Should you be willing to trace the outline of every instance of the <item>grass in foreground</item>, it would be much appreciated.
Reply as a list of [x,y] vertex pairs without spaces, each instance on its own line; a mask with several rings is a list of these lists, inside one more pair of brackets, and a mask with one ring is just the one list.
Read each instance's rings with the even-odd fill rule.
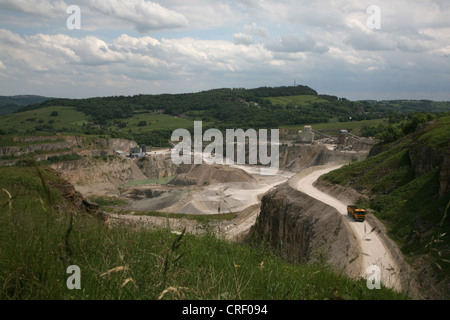
[[[288,264],[263,245],[255,246],[229,243],[210,233],[199,236],[171,233],[169,229],[151,231],[129,226],[109,227],[88,215],[80,213],[63,198],[58,190],[51,189],[47,182],[58,179],[51,172],[42,167],[40,173],[33,168],[0,168],[0,299],[248,299],[402,299],[406,297],[386,289],[368,290],[365,281],[357,281],[335,273],[326,266],[314,264],[308,265]],[[81,271],[81,290],[69,290],[65,284],[70,275],[66,272],[69,265],[78,265]]]

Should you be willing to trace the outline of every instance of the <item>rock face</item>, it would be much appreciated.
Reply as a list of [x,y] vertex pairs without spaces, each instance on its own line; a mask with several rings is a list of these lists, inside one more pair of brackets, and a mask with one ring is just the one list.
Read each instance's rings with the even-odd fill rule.
[[128,150],[131,148],[138,147],[138,144],[134,141],[133,141],[126,139],[114,138],[110,138],[112,139],[106,139],[106,141],[104,141],[104,143],[107,149],[112,150]]
[[174,176],[178,173],[181,173],[182,166],[175,165],[170,157],[165,155],[161,155],[153,156],[150,157],[142,158],[136,161],[137,165],[144,175],[149,179],[157,179],[165,177],[170,177]]
[[409,148],[409,155],[411,160],[411,164],[414,169],[416,177],[421,175],[426,172],[432,169],[441,165],[444,159],[442,152],[438,149],[430,146],[419,141],[414,141]]
[[77,152],[81,155],[99,156],[110,155],[114,154],[114,150],[128,150],[133,147],[138,146],[136,142],[130,140],[114,138],[110,139],[95,139],[92,141],[87,141],[84,137],[66,136],[42,136],[38,137],[13,137],[14,142],[25,144],[24,146],[0,147],[0,157],[5,156],[20,156],[31,153],[40,152],[48,152],[58,150],[71,150],[71,152]]
[[331,162],[340,161],[364,160],[367,156],[369,152],[351,152],[331,150],[322,145],[312,145],[304,144],[306,145],[286,146],[284,145],[280,146],[280,167],[286,169],[298,172],[304,169],[312,166],[321,165]]
[[93,159],[85,158],[85,159],[74,161],[63,162],[50,165],[51,168],[61,173],[61,176],[73,184],[81,185],[86,184],[91,184],[103,182],[107,182],[115,186],[118,186],[124,183],[135,180],[145,180],[146,178],[138,168],[133,160],[129,159],[113,159],[107,162]]
[[249,182],[255,180],[252,176],[244,170],[220,165],[214,165],[202,164],[200,165],[193,165],[190,171],[184,174],[180,174],[175,178],[171,182],[172,185],[197,185],[199,186],[207,184],[211,184],[233,182]]
[[450,191],[450,144],[445,148],[433,147],[425,143],[421,143],[421,141],[416,140],[409,146],[409,155],[411,160],[411,164],[414,169],[416,177],[421,175],[437,167],[440,167],[439,181],[440,185],[439,195],[442,196]]
[[[32,153],[39,151],[43,152],[50,151],[66,149],[70,149],[79,146],[84,142],[84,138],[80,137],[70,137],[55,136],[53,137],[24,137],[19,140],[19,138],[13,138],[16,140],[21,142],[30,143],[35,143],[41,141],[50,141],[46,143],[38,144],[31,144],[26,146],[20,147],[15,146],[9,147],[4,147],[0,148],[0,156],[20,156],[25,154]],[[57,141],[62,138],[65,141]],[[51,141],[56,141],[54,142],[49,142]]]
[[264,195],[262,202],[260,214],[248,237],[249,239],[266,240],[283,255],[289,260],[305,262],[311,261],[328,263],[338,272],[343,271],[350,276],[358,276],[360,271],[359,246],[350,228],[340,214],[335,209],[304,194],[294,189],[286,183]]

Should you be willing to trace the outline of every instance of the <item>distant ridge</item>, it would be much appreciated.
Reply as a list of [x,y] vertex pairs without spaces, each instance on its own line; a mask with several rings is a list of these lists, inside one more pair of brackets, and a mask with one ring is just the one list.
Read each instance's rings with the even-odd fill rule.
[[53,99],[53,98],[36,95],[17,95],[13,96],[0,96],[0,114],[8,114],[13,113],[21,108],[29,105],[41,103],[48,100]]

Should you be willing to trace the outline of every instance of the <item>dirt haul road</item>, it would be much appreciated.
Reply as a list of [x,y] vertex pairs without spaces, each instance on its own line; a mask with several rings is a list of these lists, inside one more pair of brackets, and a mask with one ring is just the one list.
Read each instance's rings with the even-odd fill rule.
[[372,232],[373,228],[367,221],[361,222],[357,222],[350,218],[347,213],[347,204],[330,195],[323,192],[313,186],[314,182],[321,176],[342,166],[342,164],[330,164],[324,166],[312,167],[303,171],[292,178],[289,183],[292,187],[312,197],[333,207],[344,216],[344,221],[349,223],[359,243],[361,251],[360,268],[360,276],[367,279],[369,276],[373,275],[373,271],[368,270],[369,266],[374,265],[380,268],[381,283],[387,287],[394,289],[401,293],[401,287],[398,272],[398,268],[391,255],[376,232]]

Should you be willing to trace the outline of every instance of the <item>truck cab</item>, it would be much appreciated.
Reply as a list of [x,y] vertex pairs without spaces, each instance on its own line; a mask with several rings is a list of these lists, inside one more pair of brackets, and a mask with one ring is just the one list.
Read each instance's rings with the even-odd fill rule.
[[360,221],[360,222],[364,221],[366,217],[366,213],[365,209],[361,208],[356,207],[358,206],[352,205],[348,205],[347,208],[348,215],[352,217],[356,221]]

